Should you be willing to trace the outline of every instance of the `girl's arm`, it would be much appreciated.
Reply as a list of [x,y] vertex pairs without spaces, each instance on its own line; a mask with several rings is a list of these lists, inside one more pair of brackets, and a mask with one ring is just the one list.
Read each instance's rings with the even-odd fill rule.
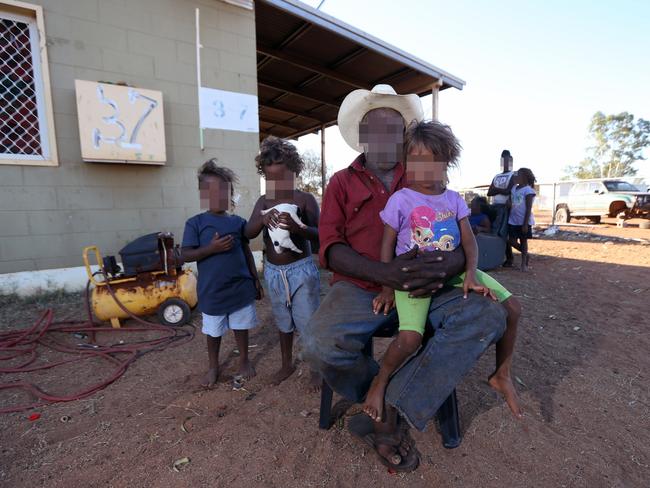
[[484,286],[477,282],[476,277],[476,273],[478,258],[478,247],[467,216],[459,221],[459,225],[461,234],[461,243],[465,254],[466,262],[465,277],[463,286],[464,292],[464,296],[466,299],[470,290],[483,294],[485,296],[490,296],[496,301],[496,296],[489,288]]
[[249,219],[244,229],[244,234],[246,238],[250,240],[256,238],[260,233],[265,226],[264,220],[264,216],[261,215],[264,205],[265,196],[261,196],[257,201]]
[[[389,263],[394,259],[395,248],[398,233],[389,225],[385,223],[380,252],[380,260],[384,263]],[[382,291],[373,301],[373,312],[377,314],[383,311],[384,315],[387,315],[394,305],[394,290],[389,287],[383,286]]]
[[245,255],[249,271],[254,280],[257,293],[257,299],[260,300],[263,298],[263,289],[260,282],[254,258],[251,251],[248,243],[242,243],[243,250]]
[[232,235],[226,235],[222,237],[216,232],[209,244],[201,247],[183,247],[181,250],[182,258],[184,262],[198,262],[213,254],[230,251],[234,244],[234,239]]
[[381,246],[380,253],[380,258],[381,262],[385,263],[389,263],[393,260],[395,253],[395,248],[397,240],[397,232],[389,225],[385,224],[384,229]]
[[320,210],[317,202],[315,198],[312,194],[308,193],[306,195],[306,202],[305,223],[308,227],[303,231],[305,232],[304,237],[314,242],[318,242],[318,228],[320,217]]
[[465,256],[466,261],[465,268],[466,276],[474,277],[476,273],[476,269],[478,260],[478,249],[476,241],[467,217],[459,220],[459,224],[461,236],[461,242]]
[[528,194],[525,198],[526,210],[522,227],[522,232],[525,234],[528,230],[530,218],[532,211],[532,207],[535,196],[533,192],[532,194]]

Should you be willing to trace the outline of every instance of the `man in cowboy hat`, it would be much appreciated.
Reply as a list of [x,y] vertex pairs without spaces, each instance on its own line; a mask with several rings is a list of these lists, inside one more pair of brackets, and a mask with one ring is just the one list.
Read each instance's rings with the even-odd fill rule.
[[389,85],[377,85],[371,90],[355,90],[347,96],[340,107],[338,122],[342,136],[350,146],[361,153],[350,166],[332,175],[323,200],[319,229],[321,265],[333,271],[332,287],[305,330],[304,356],[335,391],[351,402],[362,402],[378,369],[378,363],[364,353],[364,347],[377,331],[397,329],[397,317],[394,311],[386,315],[372,313],[372,302],[383,285],[412,291],[413,296],[433,295],[428,319],[434,330],[443,330],[426,342],[417,354],[393,376],[387,388],[384,422],[374,422],[363,414],[351,417],[348,426],[350,431],[373,448],[383,464],[397,471],[408,471],[417,468],[419,457],[408,431],[408,425],[423,429],[460,380],[490,344],[499,339],[505,328],[505,317],[502,307],[475,293],[462,300],[462,290],[443,287],[444,282],[464,269],[463,250],[441,253],[431,252],[418,256],[416,248],[386,264],[379,261],[383,227],[379,215],[390,195],[404,185],[403,144],[405,126],[412,121],[424,118],[418,95],[398,95]]

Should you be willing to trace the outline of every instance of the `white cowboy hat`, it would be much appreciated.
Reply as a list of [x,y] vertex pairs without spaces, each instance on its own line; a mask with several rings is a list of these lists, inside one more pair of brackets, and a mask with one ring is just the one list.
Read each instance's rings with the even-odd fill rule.
[[382,108],[392,108],[401,114],[407,126],[414,120],[421,121],[424,117],[422,106],[417,94],[398,95],[390,85],[380,84],[373,87],[371,91],[363,89],[357,89],[348,94],[341,104],[338,115],[338,124],[340,132],[343,138],[350,147],[359,152],[363,152],[363,148],[359,143],[359,125],[364,115],[373,109]]

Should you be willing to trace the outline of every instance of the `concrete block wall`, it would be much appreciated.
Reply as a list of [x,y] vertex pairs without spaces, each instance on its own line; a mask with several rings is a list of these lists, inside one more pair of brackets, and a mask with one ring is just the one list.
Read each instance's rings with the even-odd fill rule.
[[[195,46],[195,8],[200,7],[202,52],[202,85],[209,87],[256,94],[255,13],[215,0],[30,0],[44,8],[44,14],[59,161],[59,167],[40,167],[0,165],[0,273],[80,266],[82,247],[97,243],[104,254],[113,254],[138,235],[160,230],[173,231],[180,243],[185,219],[200,211],[195,170],[208,158],[215,157],[238,174],[240,182],[237,190],[242,196],[236,212],[247,218],[259,193],[259,180],[254,167],[254,158],[258,150],[258,134],[205,130],[205,152],[199,149]],[[132,86],[163,91],[167,163],[162,167],[115,164],[86,163],[81,160],[74,79],[126,82]]]

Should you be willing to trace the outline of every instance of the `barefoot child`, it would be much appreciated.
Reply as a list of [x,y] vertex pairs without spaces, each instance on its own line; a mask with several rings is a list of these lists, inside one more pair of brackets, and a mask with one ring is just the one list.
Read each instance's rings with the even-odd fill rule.
[[[245,230],[246,238],[253,239],[263,231],[265,251],[264,275],[279,336],[282,360],[281,368],[274,376],[272,382],[278,384],[290,376],[295,369],[292,353],[294,331],[301,333],[320,303],[320,279],[318,270],[313,261],[310,242],[318,242],[319,207],[313,195],[295,189],[294,179],[300,174],[304,164],[295,147],[290,143],[279,138],[271,136],[262,141],[260,153],[256,158],[257,172],[266,179],[267,192],[258,199]],[[280,247],[281,253],[277,252],[268,230],[278,227],[289,230],[291,239],[300,253]],[[262,215],[262,211],[282,203],[296,204],[299,216],[306,228],[302,228],[285,212],[279,213],[276,208]],[[319,375],[312,373],[310,379],[311,389],[317,389],[321,382]]]
[[[477,244],[468,220],[469,210],[459,194],[446,188],[448,166],[455,165],[460,152],[460,145],[449,127],[434,121],[410,124],[406,133],[407,171],[407,187],[393,194],[380,215],[385,224],[381,252],[382,262],[390,262],[396,254],[407,253],[415,244],[423,252],[437,250],[451,251],[461,244],[467,261],[465,274],[450,279],[449,285],[463,287],[466,298],[470,290],[497,298],[508,310],[507,331],[497,345],[497,368],[489,380],[490,385],[504,395],[514,415],[521,416],[518,399],[510,375],[510,370],[520,309],[517,300],[495,280],[476,268],[478,256]],[[420,347],[429,310],[430,298],[410,298],[409,292],[384,288],[373,302],[373,312],[386,314],[396,303],[399,320],[399,332],[385,353],[378,375],[374,378],[363,406],[364,412],[378,422],[382,419],[385,389],[391,375]]]
[[511,193],[511,205],[510,214],[508,222],[508,231],[510,244],[521,253],[521,271],[527,271],[529,263],[528,245],[527,241],[532,237],[532,227],[534,224],[534,217],[532,211],[533,202],[536,195],[534,188],[534,184],[536,179],[532,171],[527,168],[521,168],[516,172],[515,186],[513,186]]
[[247,379],[255,375],[255,371],[248,357],[248,331],[257,325],[254,301],[262,298],[262,290],[247,239],[244,235],[245,219],[228,212],[232,207],[233,186],[237,178],[230,169],[218,166],[214,158],[201,165],[198,174],[201,207],[208,210],[187,220],[183,237],[182,252],[185,262],[197,261],[198,271],[198,305],[202,315],[202,332],[206,334],[209,363],[209,368],[204,385],[210,388],[215,384],[219,375],[219,350],[222,337],[229,329],[233,330],[239,351],[239,370],[236,379]]

